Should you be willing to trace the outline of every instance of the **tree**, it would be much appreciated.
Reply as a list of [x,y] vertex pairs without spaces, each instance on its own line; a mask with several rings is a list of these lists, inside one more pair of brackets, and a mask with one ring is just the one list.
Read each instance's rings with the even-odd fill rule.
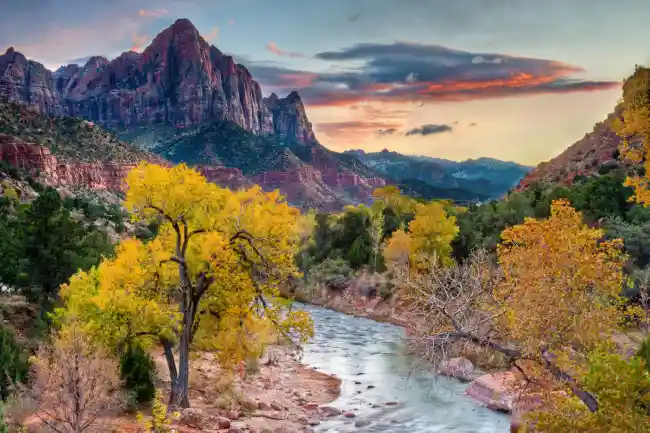
[[417,272],[403,270],[398,279],[412,294],[415,309],[428,323],[414,335],[414,341],[432,361],[438,362],[460,341],[471,342],[481,347],[502,353],[515,365],[524,359],[536,367],[532,376],[551,376],[575,395],[594,413],[598,408],[598,400],[581,386],[580,381],[566,371],[584,373],[582,360],[588,354],[607,347],[607,337],[621,324],[625,311],[620,293],[624,282],[623,267],[625,260],[620,240],[602,242],[603,232],[583,225],[581,214],[573,209],[565,199],[553,202],[550,219],[545,220],[527,219],[524,223],[504,230],[498,252],[499,269],[491,270],[485,257],[451,269],[433,265],[425,271]]
[[105,234],[72,219],[68,210],[64,207],[57,191],[48,187],[35,201],[16,210],[15,214],[0,216],[0,229],[7,234],[0,239],[0,281],[6,284],[17,288],[32,301],[40,303],[44,307],[57,297],[59,286],[80,268],[86,269],[98,263],[102,255],[109,254],[113,248]]
[[369,233],[372,240],[373,270],[377,273],[378,267],[378,260],[381,256],[381,252],[384,229],[384,215],[383,210],[373,213],[371,217],[371,226],[369,229]]
[[646,206],[650,205],[650,146],[650,69],[637,66],[633,75],[626,80],[623,85],[623,95],[621,104],[622,112],[620,118],[615,121],[614,126],[615,131],[621,138],[619,150],[622,157],[636,163],[643,163],[644,174],[636,173],[627,178],[626,185],[635,188],[634,200]]
[[650,407],[650,378],[644,361],[636,356],[627,361],[615,354],[598,352],[589,355],[587,362],[588,366],[587,372],[582,378],[582,385],[598,398],[599,405],[597,411],[592,412],[577,398],[567,398],[558,393],[555,398],[547,397],[546,407],[527,416],[527,422],[534,425],[538,431],[559,432],[568,431],[578,433],[647,433],[650,429],[650,419],[647,412]]
[[383,251],[385,264],[389,270],[399,267],[410,267],[411,258],[410,260],[413,249],[412,244],[412,239],[410,235],[402,230],[395,231],[388,241],[386,246]]
[[415,260],[417,260],[417,255],[427,255],[431,256],[435,255],[440,262],[446,265],[453,263],[451,256],[452,249],[451,244],[459,230],[456,224],[456,217],[452,215],[448,215],[443,204],[436,202],[432,202],[427,204],[418,204],[416,208],[415,217],[409,225],[412,252],[416,255]]
[[97,419],[119,403],[119,390],[120,386],[116,363],[108,358],[101,349],[93,345],[88,337],[74,325],[56,334],[52,347],[42,346],[38,350],[34,365],[33,386],[30,390],[31,397],[38,403],[39,411],[37,415],[50,429],[57,433],[80,433],[86,431],[92,431]]
[[29,367],[27,357],[27,350],[16,341],[15,334],[10,328],[5,325],[0,325],[0,401],[4,401],[10,396],[16,385],[26,380]]
[[[312,323],[306,312],[286,311],[286,305],[278,298],[278,287],[290,276],[297,275],[293,262],[300,240],[299,211],[286,203],[277,192],[264,193],[258,186],[246,191],[233,192],[208,182],[197,172],[184,165],[168,168],[143,162],[128,174],[125,206],[135,220],[146,221],[159,217],[164,220],[157,237],[146,244],[134,239],[122,242],[113,259],[104,259],[97,268],[76,274],[61,291],[67,305],[56,313],[60,322],[80,320],[86,329],[110,347],[116,348],[131,338],[148,338],[148,342],[157,342],[163,347],[171,380],[170,405],[188,407],[189,359],[191,347],[216,352],[222,364],[227,366],[262,352],[265,339],[259,337],[271,331],[280,332],[297,343],[305,342],[312,332]],[[178,363],[172,350],[177,345]],[[274,298],[271,305],[267,298]]]

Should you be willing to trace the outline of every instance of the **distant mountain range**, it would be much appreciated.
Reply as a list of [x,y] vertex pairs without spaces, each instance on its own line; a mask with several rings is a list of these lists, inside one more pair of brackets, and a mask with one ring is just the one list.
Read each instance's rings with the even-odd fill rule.
[[358,158],[369,167],[394,180],[407,192],[427,198],[437,197],[454,199],[461,202],[472,201],[482,201],[498,198],[517,185],[520,180],[531,171],[531,167],[489,158],[470,159],[460,162],[422,156],[411,156],[385,150],[380,152],[368,153],[361,150],[351,150],[345,152]]
[[[44,119],[73,117],[86,119],[91,129],[105,128],[136,147],[160,155],[170,162],[183,162],[200,167],[209,179],[219,184],[235,187],[257,183],[267,190],[279,188],[291,202],[304,208],[339,209],[344,205],[371,201],[372,190],[388,183],[398,184],[407,192],[427,198],[449,198],[461,201],[484,200],[502,195],[527,173],[528,167],[487,159],[470,160],[459,163],[431,158],[407,156],[391,152],[368,154],[358,151],[339,153],[328,150],[317,141],[299,94],[293,91],[283,99],[274,94],[264,99],[261,87],[253,78],[247,68],[205,41],[189,19],[179,19],[160,33],[142,53],[129,51],[112,60],[97,56],[89,59],[85,65],[66,65],[53,72],[11,48],[0,56],[0,95],[25,105]],[[33,143],[47,147],[55,156],[63,150],[55,141],[39,141],[35,135]],[[83,149],[73,149],[67,146],[65,157],[89,154]],[[124,149],[123,142],[111,137],[118,148]],[[13,127],[7,123],[3,129],[10,136]],[[5,103],[0,110],[9,109]]]

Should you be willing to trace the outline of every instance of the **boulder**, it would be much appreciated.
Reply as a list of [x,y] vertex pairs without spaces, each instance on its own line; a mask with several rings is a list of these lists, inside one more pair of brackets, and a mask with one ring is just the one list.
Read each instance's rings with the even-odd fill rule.
[[480,376],[472,381],[466,390],[466,394],[474,399],[479,403],[493,410],[508,412],[512,411],[514,401],[518,394],[518,388],[521,388],[522,382],[513,371],[504,371]]
[[440,363],[437,371],[439,375],[453,377],[460,380],[468,382],[474,380],[474,366],[469,359],[462,357],[447,359]]
[[210,427],[214,422],[212,418],[208,415],[204,413],[201,409],[195,408],[186,408],[181,411],[180,418],[180,423],[188,426],[203,429]]

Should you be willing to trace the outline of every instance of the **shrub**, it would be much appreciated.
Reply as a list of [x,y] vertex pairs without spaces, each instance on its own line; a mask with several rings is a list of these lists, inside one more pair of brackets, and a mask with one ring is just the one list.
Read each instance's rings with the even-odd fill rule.
[[310,281],[314,284],[323,284],[330,288],[341,290],[345,288],[348,282],[353,276],[353,271],[347,261],[342,259],[327,259],[313,267],[310,273]]
[[4,412],[4,408],[2,404],[0,402],[0,433],[9,433],[9,430],[7,425],[5,421]]
[[128,394],[127,400],[130,405],[148,403],[154,399],[156,391],[154,382],[155,372],[155,363],[149,354],[139,345],[135,344],[130,344],[120,358],[120,376],[123,382],[123,386]]
[[26,351],[20,344],[16,342],[13,331],[6,327],[0,325],[0,397],[4,402],[10,395],[14,384],[22,382],[26,379],[29,369]]
[[[152,409],[152,417],[150,421],[145,422],[145,431],[151,433],[173,433],[177,431],[170,427],[174,420],[180,418],[180,412],[174,412],[170,413],[168,406],[161,402],[162,397],[156,393]],[[142,421],[144,418],[143,414],[138,414],[138,420]]]
[[648,336],[643,342],[639,349],[637,353],[637,356],[641,358],[644,361],[646,369],[650,370],[650,336]]

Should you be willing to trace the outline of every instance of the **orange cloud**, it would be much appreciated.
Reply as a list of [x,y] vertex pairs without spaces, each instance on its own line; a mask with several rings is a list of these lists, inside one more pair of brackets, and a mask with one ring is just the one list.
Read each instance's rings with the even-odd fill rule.
[[143,50],[150,39],[149,35],[139,35],[134,31],[131,38],[132,44],[131,48],[130,49],[131,51],[140,52]]
[[306,57],[305,55],[297,52],[295,52],[284,50],[279,48],[275,42],[270,42],[266,47],[267,50],[281,57],[302,58]]
[[317,123],[315,127],[317,133],[319,132],[332,139],[348,142],[356,142],[361,141],[372,135],[384,135],[394,132],[403,125],[399,122],[395,121],[368,121],[362,120],[358,121],[325,122]]
[[138,13],[139,17],[154,17],[156,18],[168,15],[169,12],[165,9],[151,10],[140,9]]
[[219,27],[217,26],[213,26],[211,30],[207,35],[203,36],[203,38],[207,41],[212,41],[218,38],[219,36]]

